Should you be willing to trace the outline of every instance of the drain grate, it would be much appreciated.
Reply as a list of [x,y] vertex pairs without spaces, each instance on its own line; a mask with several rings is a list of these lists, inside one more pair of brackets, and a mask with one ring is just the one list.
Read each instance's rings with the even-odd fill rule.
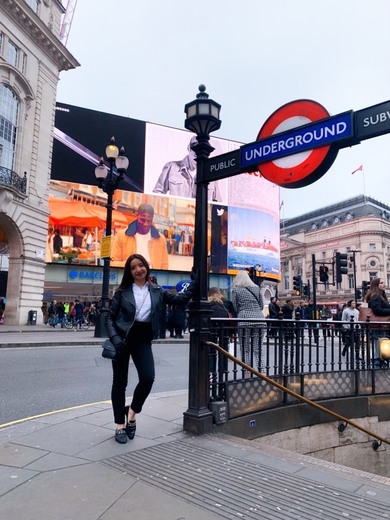
[[184,441],[174,441],[104,460],[107,465],[130,475],[224,518],[231,519],[243,518],[248,519],[271,518],[275,520],[325,518],[323,519],[347,518],[351,520],[372,520],[380,518],[390,518],[388,507],[374,500],[367,499],[350,492],[319,484],[310,480],[269,468],[256,463],[219,453]]

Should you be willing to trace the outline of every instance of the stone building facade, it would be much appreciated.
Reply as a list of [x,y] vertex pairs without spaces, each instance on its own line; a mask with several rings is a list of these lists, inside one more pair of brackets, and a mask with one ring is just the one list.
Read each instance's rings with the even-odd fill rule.
[[51,166],[52,144],[52,135],[57,86],[60,72],[77,67],[78,63],[61,42],[60,37],[61,21],[66,9],[59,0],[0,0],[0,253],[9,258],[6,294],[6,306],[5,315],[7,324],[27,324],[30,309],[37,311],[38,322],[42,320],[41,310],[45,272],[45,256],[48,222],[48,192]]
[[[361,290],[362,282],[378,276],[384,279],[388,288],[390,284],[390,206],[377,201],[370,197],[361,195],[297,217],[281,221],[281,282],[279,286],[279,296],[282,300],[288,297],[299,300],[302,296],[296,296],[293,287],[293,276],[301,276],[303,284],[309,285],[313,296],[313,269],[315,272],[317,300],[324,303],[342,302],[355,297],[355,287]],[[347,261],[348,273],[342,276],[342,283],[337,285],[335,271],[335,252],[347,253]],[[320,283],[319,271],[321,264],[328,267],[328,284]]]

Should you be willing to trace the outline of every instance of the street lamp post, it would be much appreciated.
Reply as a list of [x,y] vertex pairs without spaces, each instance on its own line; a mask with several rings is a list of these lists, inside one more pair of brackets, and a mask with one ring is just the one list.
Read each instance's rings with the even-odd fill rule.
[[220,128],[221,122],[219,118],[221,106],[209,98],[204,85],[200,85],[198,93],[195,100],[185,105],[186,118],[185,123],[185,128],[196,134],[197,142],[191,146],[196,155],[197,166],[196,177],[196,199],[194,245],[194,268],[199,278],[199,286],[198,290],[189,306],[191,328],[190,343],[188,408],[184,415],[183,428],[187,431],[198,434],[212,432],[212,415],[208,407],[208,348],[203,341],[208,339],[210,313],[207,300],[208,286],[207,261],[208,182],[205,167],[205,163],[214,148],[209,144],[210,133]]
[[105,237],[109,242],[108,253],[102,252],[104,256],[101,304],[99,311],[96,318],[95,331],[95,337],[107,337],[105,325],[105,315],[108,310],[109,304],[110,257],[111,243],[112,223],[113,195],[129,165],[129,161],[124,152],[124,146],[119,150],[115,143],[115,139],[113,136],[105,151],[108,163],[108,169],[106,166],[102,157],[95,169],[95,175],[98,181],[98,185],[107,195],[107,209]]

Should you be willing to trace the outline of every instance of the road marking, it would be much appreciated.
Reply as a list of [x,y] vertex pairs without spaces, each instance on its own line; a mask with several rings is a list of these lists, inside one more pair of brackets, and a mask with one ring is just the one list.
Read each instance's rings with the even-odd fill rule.
[[102,404],[111,404],[111,400],[102,401],[74,406],[72,407],[56,410],[49,412],[44,413],[17,420],[2,424],[0,424],[0,429],[17,424],[44,417],[52,415],[63,412],[75,410],[90,406]]

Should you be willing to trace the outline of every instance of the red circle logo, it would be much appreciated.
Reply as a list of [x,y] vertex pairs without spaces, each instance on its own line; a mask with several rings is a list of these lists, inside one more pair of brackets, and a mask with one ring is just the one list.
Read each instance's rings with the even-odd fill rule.
[[[258,170],[264,178],[284,188],[297,188],[306,186],[314,182],[324,175],[333,163],[339,150],[331,145],[321,147],[294,154],[259,165]],[[257,137],[258,140],[266,138],[331,116],[322,105],[314,101],[305,99],[291,102],[277,109],[264,123]]]

